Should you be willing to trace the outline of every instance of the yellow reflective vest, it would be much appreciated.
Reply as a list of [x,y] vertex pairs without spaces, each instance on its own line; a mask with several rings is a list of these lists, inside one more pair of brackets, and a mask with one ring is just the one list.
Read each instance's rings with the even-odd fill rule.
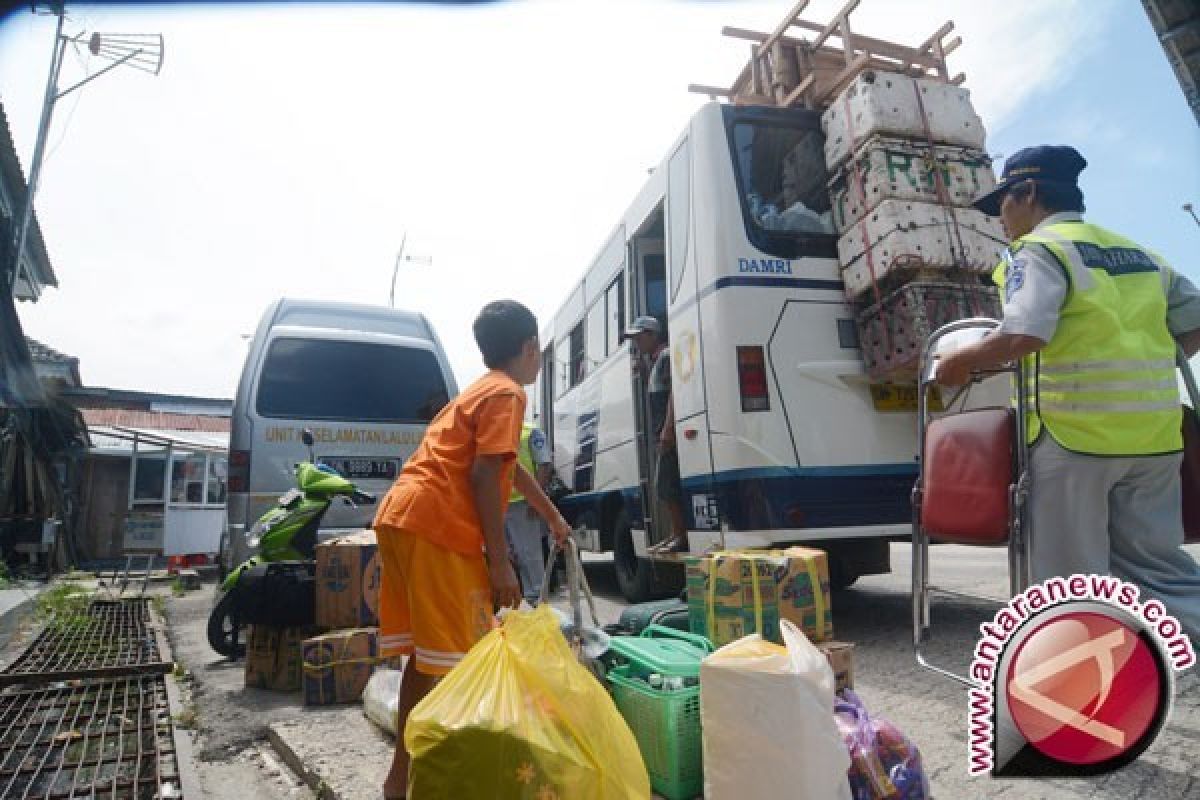
[[1044,427],[1064,449],[1080,453],[1108,456],[1140,456],[1175,452],[1181,450],[1181,410],[1175,371],[1176,342],[1167,328],[1167,295],[1172,271],[1159,257],[1122,236],[1079,220],[1049,224],[1016,240],[992,277],[1003,289],[1013,258],[1026,243],[1042,244],[1055,257],[1068,279],[1068,288],[1054,336],[1047,345],[1027,358],[1028,442],[1035,442]]
[[[536,477],[537,473],[537,468],[534,462],[529,440],[531,435],[536,430],[535,426],[523,422],[517,453],[517,461],[522,466],[532,475]],[[514,503],[525,501],[525,496],[514,488],[511,492],[509,502]]]

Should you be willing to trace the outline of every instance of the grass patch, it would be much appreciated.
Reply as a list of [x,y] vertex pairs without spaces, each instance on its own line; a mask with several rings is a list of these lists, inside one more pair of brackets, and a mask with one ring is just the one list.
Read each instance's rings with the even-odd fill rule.
[[177,728],[188,730],[198,728],[199,716],[198,709],[194,703],[189,703],[178,713],[172,718]]
[[186,592],[181,579],[177,577],[170,583],[170,588],[173,596],[178,597],[182,597]]
[[0,589],[8,588],[12,583],[12,578],[7,563],[1,560],[0,561]]
[[37,597],[35,614],[38,620],[44,622],[52,621],[58,625],[65,626],[81,624],[87,620],[86,612],[93,592],[88,588],[74,582],[62,582],[44,591]]

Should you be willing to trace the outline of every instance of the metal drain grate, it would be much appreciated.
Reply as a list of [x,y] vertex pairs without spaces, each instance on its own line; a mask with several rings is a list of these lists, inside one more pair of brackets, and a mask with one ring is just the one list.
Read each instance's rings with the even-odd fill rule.
[[165,680],[162,676],[131,675],[122,678],[73,682],[69,685],[9,689],[0,694],[0,798],[50,800],[74,798],[100,798],[104,800],[168,800],[182,796]]
[[172,663],[163,659],[164,650],[159,640],[160,633],[152,623],[146,599],[139,598],[115,601],[93,600],[84,612],[54,619],[15,661],[0,673],[0,687],[21,683],[58,681],[94,677],[112,677],[129,674],[164,674],[172,669]]

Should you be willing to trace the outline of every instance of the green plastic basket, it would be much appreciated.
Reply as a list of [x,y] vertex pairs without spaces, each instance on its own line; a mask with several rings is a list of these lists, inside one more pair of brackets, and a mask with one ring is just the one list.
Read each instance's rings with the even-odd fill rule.
[[701,660],[713,650],[711,643],[705,637],[651,623],[637,636],[612,636],[609,641],[610,650],[618,656],[620,662],[628,662],[638,667],[641,674],[656,672],[665,676],[698,678]]
[[[699,685],[672,691],[654,688],[640,678],[652,672],[668,675],[698,677],[700,660],[712,649],[711,643],[700,637],[650,625],[640,637],[628,637],[622,653],[630,662],[610,669],[608,676],[614,702],[635,736],[654,789],[667,800],[689,800],[703,793],[702,735]],[[652,638],[665,645],[673,643],[676,647],[658,648]]]

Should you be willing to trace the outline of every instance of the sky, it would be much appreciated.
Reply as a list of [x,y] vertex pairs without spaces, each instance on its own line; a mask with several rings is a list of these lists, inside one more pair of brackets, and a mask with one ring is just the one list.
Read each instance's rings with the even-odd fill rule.
[[[687,84],[730,85],[748,56],[748,43],[720,36],[722,25],[772,30],[793,2],[530,1],[476,5],[259,5],[69,6],[66,31],[163,33],[166,55],[160,76],[117,68],[57,104],[36,206],[60,286],[18,309],[27,334],[78,359],[87,385],[231,398],[251,334],[267,305],[281,296],[386,304],[399,244],[432,262],[400,267],[396,306],[424,311],[439,333],[461,387],[484,371],[469,330],[474,315],[488,300],[513,296],[548,320],[608,237],[618,218],[705,97],[687,93]],[[1008,0],[1004,4],[921,0],[865,0],[851,18],[858,32],[916,45],[950,18],[965,42],[950,58],[951,70],[964,72],[995,156],[1037,143],[1074,144],[1091,163],[1081,178],[1091,219],[1157,249],[1182,272],[1200,283],[1200,230],[1180,207],[1200,200],[1200,132],[1140,4],[1126,0]],[[22,162],[29,165],[53,39],[54,19],[25,8],[0,20],[0,91]],[[84,50],[68,53],[62,86],[104,66]],[[842,0],[813,0],[804,17],[825,22]]]

